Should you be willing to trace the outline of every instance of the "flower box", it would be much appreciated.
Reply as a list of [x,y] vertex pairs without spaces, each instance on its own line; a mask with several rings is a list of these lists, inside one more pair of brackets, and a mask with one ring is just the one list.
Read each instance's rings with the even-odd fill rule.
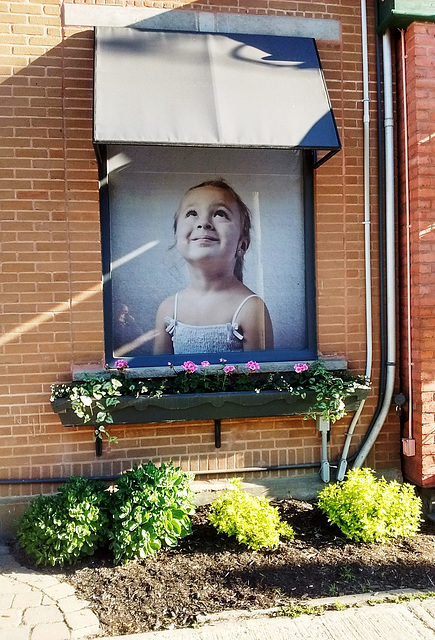
[[[277,391],[208,393],[196,394],[178,394],[149,397],[145,396],[137,397],[119,396],[119,403],[111,409],[114,424],[133,424],[156,423],[180,421],[215,420],[234,418],[254,418],[270,416],[306,415],[316,399],[315,391],[307,390],[305,398],[286,392]],[[76,426],[85,424],[73,411],[69,399],[60,398],[51,401],[52,410],[58,414],[63,426]],[[369,388],[357,388],[354,393],[345,399],[346,411],[354,411],[369,392]],[[85,423],[91,425],[96,423]]]
[[104,435],[111,441],[117,440],[107,432],[107,425],[136,424],[208,420],[214,422],[216,448],[221,447],[221,420],[235,418],[259,418],[269,416],[309,415],[317,420],[319,429],[326,433],[330,423],[339,419],[348,411],[355,410],[359,404],[369,393],[369,382],[365,377],[327,371],[323,362],[294,364],[294,371],[261,374],[259,364],[250,360],[241,371],[239,366],[229,365],[222,359],[217,371],[209,372],[210,363],[203,361],[200,366],[187,360],[178,371],[170,364],[170,376],[162,378],[132,378],[126,375],[127,362],[120,360],[115,363],[115,371],[87,377],[78,382],[52,384],[51,406],[64,426],[90,425],[95,427],[97,455],[101,455],[101,442]]

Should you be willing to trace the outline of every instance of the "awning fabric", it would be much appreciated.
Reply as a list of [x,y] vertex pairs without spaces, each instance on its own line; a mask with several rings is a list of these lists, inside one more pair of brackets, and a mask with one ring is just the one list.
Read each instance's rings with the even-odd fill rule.
[[339,150],[340,143],[314,39],[257,35],[232,35],[141,30],[130,28],[112,28],[100,27],[95,32],[94,105],[94,141],[100,143],[124,143],[223,146]]

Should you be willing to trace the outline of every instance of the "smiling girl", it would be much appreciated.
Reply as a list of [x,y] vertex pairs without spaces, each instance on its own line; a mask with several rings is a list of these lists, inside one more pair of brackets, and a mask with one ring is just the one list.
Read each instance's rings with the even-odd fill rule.
[[242,283],[243,257],[249,247],[251,222],[250,211],[235,191],[224,180],[220,179],[202,183],[189,189],[183,199],[174,219],[175,246],[187,263],[191,281],[187,288],[165,299],[159,307],[156,318],[155,354],[214,353],[219,352],[273,349],[273,330],[268,310],[262,299]]

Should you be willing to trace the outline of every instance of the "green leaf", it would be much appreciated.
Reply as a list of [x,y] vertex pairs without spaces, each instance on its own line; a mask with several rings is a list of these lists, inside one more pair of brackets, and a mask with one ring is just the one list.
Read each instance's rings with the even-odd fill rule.
[[[174,469],[172,464],[162,464],[159,468],[150,462],[144,466],[135,465],[133,469],[127,471],[119,478],[117,490],[113,495],[111,506],[113,521],[113,530],[110,544],[117,562],[138,558],[142,558],[159,550],[163,544],[173,546],[187,533],[189,528],[182,525],[183,518],[187,518],[189,522],[188,513],[194,512],[193,493],[189,488],[187,482],[190,476],[179,469]],[[124,534],[128,531],[128,537]]]

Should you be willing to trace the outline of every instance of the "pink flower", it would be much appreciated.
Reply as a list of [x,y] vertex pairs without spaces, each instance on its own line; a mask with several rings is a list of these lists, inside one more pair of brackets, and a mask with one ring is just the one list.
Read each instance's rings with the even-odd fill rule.
[[235,371],[235,367],[232,365],[226,365],[223,369],[224,372],[226,373],[230,373]]
[[226,363],[227,361],[226,359],[222,358],[219,359],[220,363]]
[[210,362],[206,360],[205,360],[201,362],[201,366],[205,368],[210,366]]
[[260,369],[260,368],[259,364],[255,361],[250,361],[246,363],[246,368],[253,372],[255,371],[259,371]]
[[122,359],[118,359],[114,364],[113,367],[117,369],[123,369],[128,368],[128,362]]
[[294,365],[294,370],[296,373],[300,373],[304,371],[308,370],[309,367],[308,364],[304,363],[299,363]]
[[193,373],[198,369],[198,365],[191,361],[186,361],[181,366],[185,371],[189,373]]

